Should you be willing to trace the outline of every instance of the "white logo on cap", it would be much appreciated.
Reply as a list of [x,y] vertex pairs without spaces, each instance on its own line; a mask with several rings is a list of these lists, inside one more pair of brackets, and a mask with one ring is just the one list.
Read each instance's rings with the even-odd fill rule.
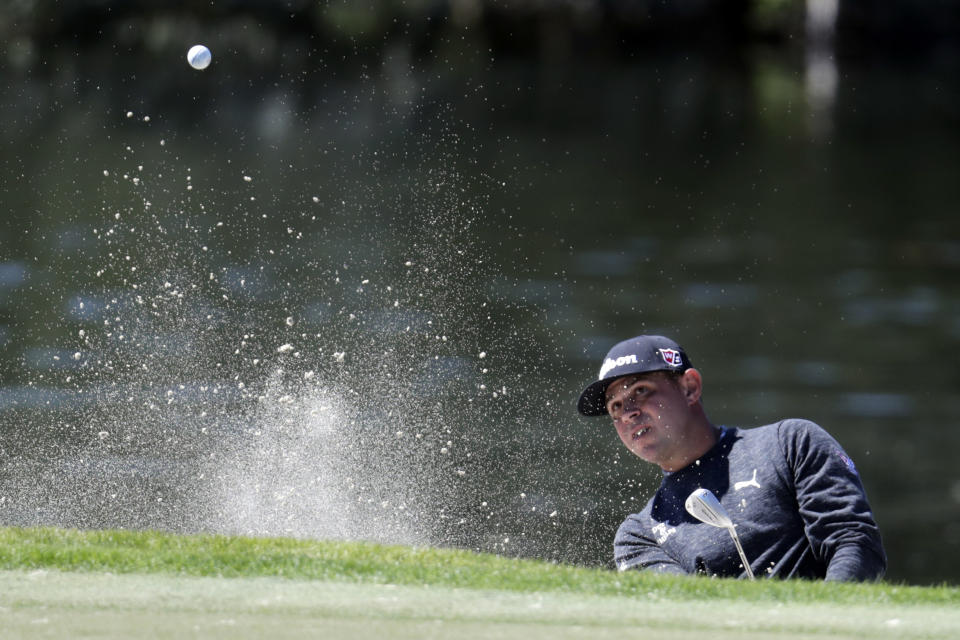
[[598,379],[603,379],[610,370],[628,364],[637,364],[637,357],[635,354],[619,357],[615,360],[610,358],[606,358],[600,371]]
[[682,356],[679,351],[668,348],[658,349],[665,363],[673,367],[677,367],[683,364]]

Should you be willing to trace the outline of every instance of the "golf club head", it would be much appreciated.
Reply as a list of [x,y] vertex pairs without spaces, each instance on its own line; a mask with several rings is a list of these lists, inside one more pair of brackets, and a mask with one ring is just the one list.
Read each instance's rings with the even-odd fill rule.
[[733,529],[732,521],[725,509],[713,493],[709,489],[699,488],[692,492],[685,501],[685,509],[693,516],[704,523],[721,528]]

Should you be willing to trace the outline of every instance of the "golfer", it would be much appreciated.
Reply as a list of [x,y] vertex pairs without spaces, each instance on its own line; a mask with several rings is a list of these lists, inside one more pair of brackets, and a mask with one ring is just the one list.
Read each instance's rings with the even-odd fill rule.
[[700,522],[686,512],[684,502],[697,487],[711,490],[730,514],[754,574],[761,576],[849,581],[878,579],[885,573],[886,559],[879,533],[854,464],[837,442],[818,425],[803,419],[787,419],[758,428],[717,427],[709,421],[702,403],[703,379],[682,348],[674,341],[662,336],[640,336],[616,344],[605,357],[598,380],[585,389],[578,400],[579,413],[589,416],[609,415],[621,440],[631,452],[663,469],[662,484],[640,513],[628,516],[618,530],[614,544],[614,561],[620,570],[635,568],[667,573],[738,577],[747,575],[732,538],[726,531]]

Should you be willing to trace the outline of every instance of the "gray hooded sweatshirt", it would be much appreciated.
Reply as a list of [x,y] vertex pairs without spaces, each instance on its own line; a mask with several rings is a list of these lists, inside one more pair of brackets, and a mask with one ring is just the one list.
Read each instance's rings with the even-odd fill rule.
[[730,514],[754,574],[760,576],[838,580],[868,580],[881,578],[887,566],[880,534],[853,462],[827,432],[808,420],[791,419],[752,429],[724,428],[715,446],[700,459],[682,470],[665,473],[660,488],[640,513],[628,516],[619,529],[614,542],[614,559],[619,570],[638,568],[677,574],[702,574],[729,577],[747,576],[729,532],[700,522],[686,512],[683,504],[691,492],[700,487],[711,490]]

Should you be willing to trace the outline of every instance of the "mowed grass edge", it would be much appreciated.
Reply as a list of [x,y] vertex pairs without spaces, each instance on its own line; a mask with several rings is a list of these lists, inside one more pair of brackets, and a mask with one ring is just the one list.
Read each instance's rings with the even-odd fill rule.
[[960,606],[960,588],[948,585],[918,587],[890,583],[842,584],[795,580],[761,580],[754,582],[696,577],[685,578],[580,567],[445,548],[393,546],[372,543],[212,535],[182,535],[151,531],[96,530],[88,531],[53,528],[0,528],[0,570],[55,570],[73,572],[104,572],[122,574],[159,574],[204,577],[267,577],[336,582],[442,587],[517,592],[557,592],[598,596],[638,596],[677,600],[735,600],[743,602],[822,603],[860,605],[882,604]]

